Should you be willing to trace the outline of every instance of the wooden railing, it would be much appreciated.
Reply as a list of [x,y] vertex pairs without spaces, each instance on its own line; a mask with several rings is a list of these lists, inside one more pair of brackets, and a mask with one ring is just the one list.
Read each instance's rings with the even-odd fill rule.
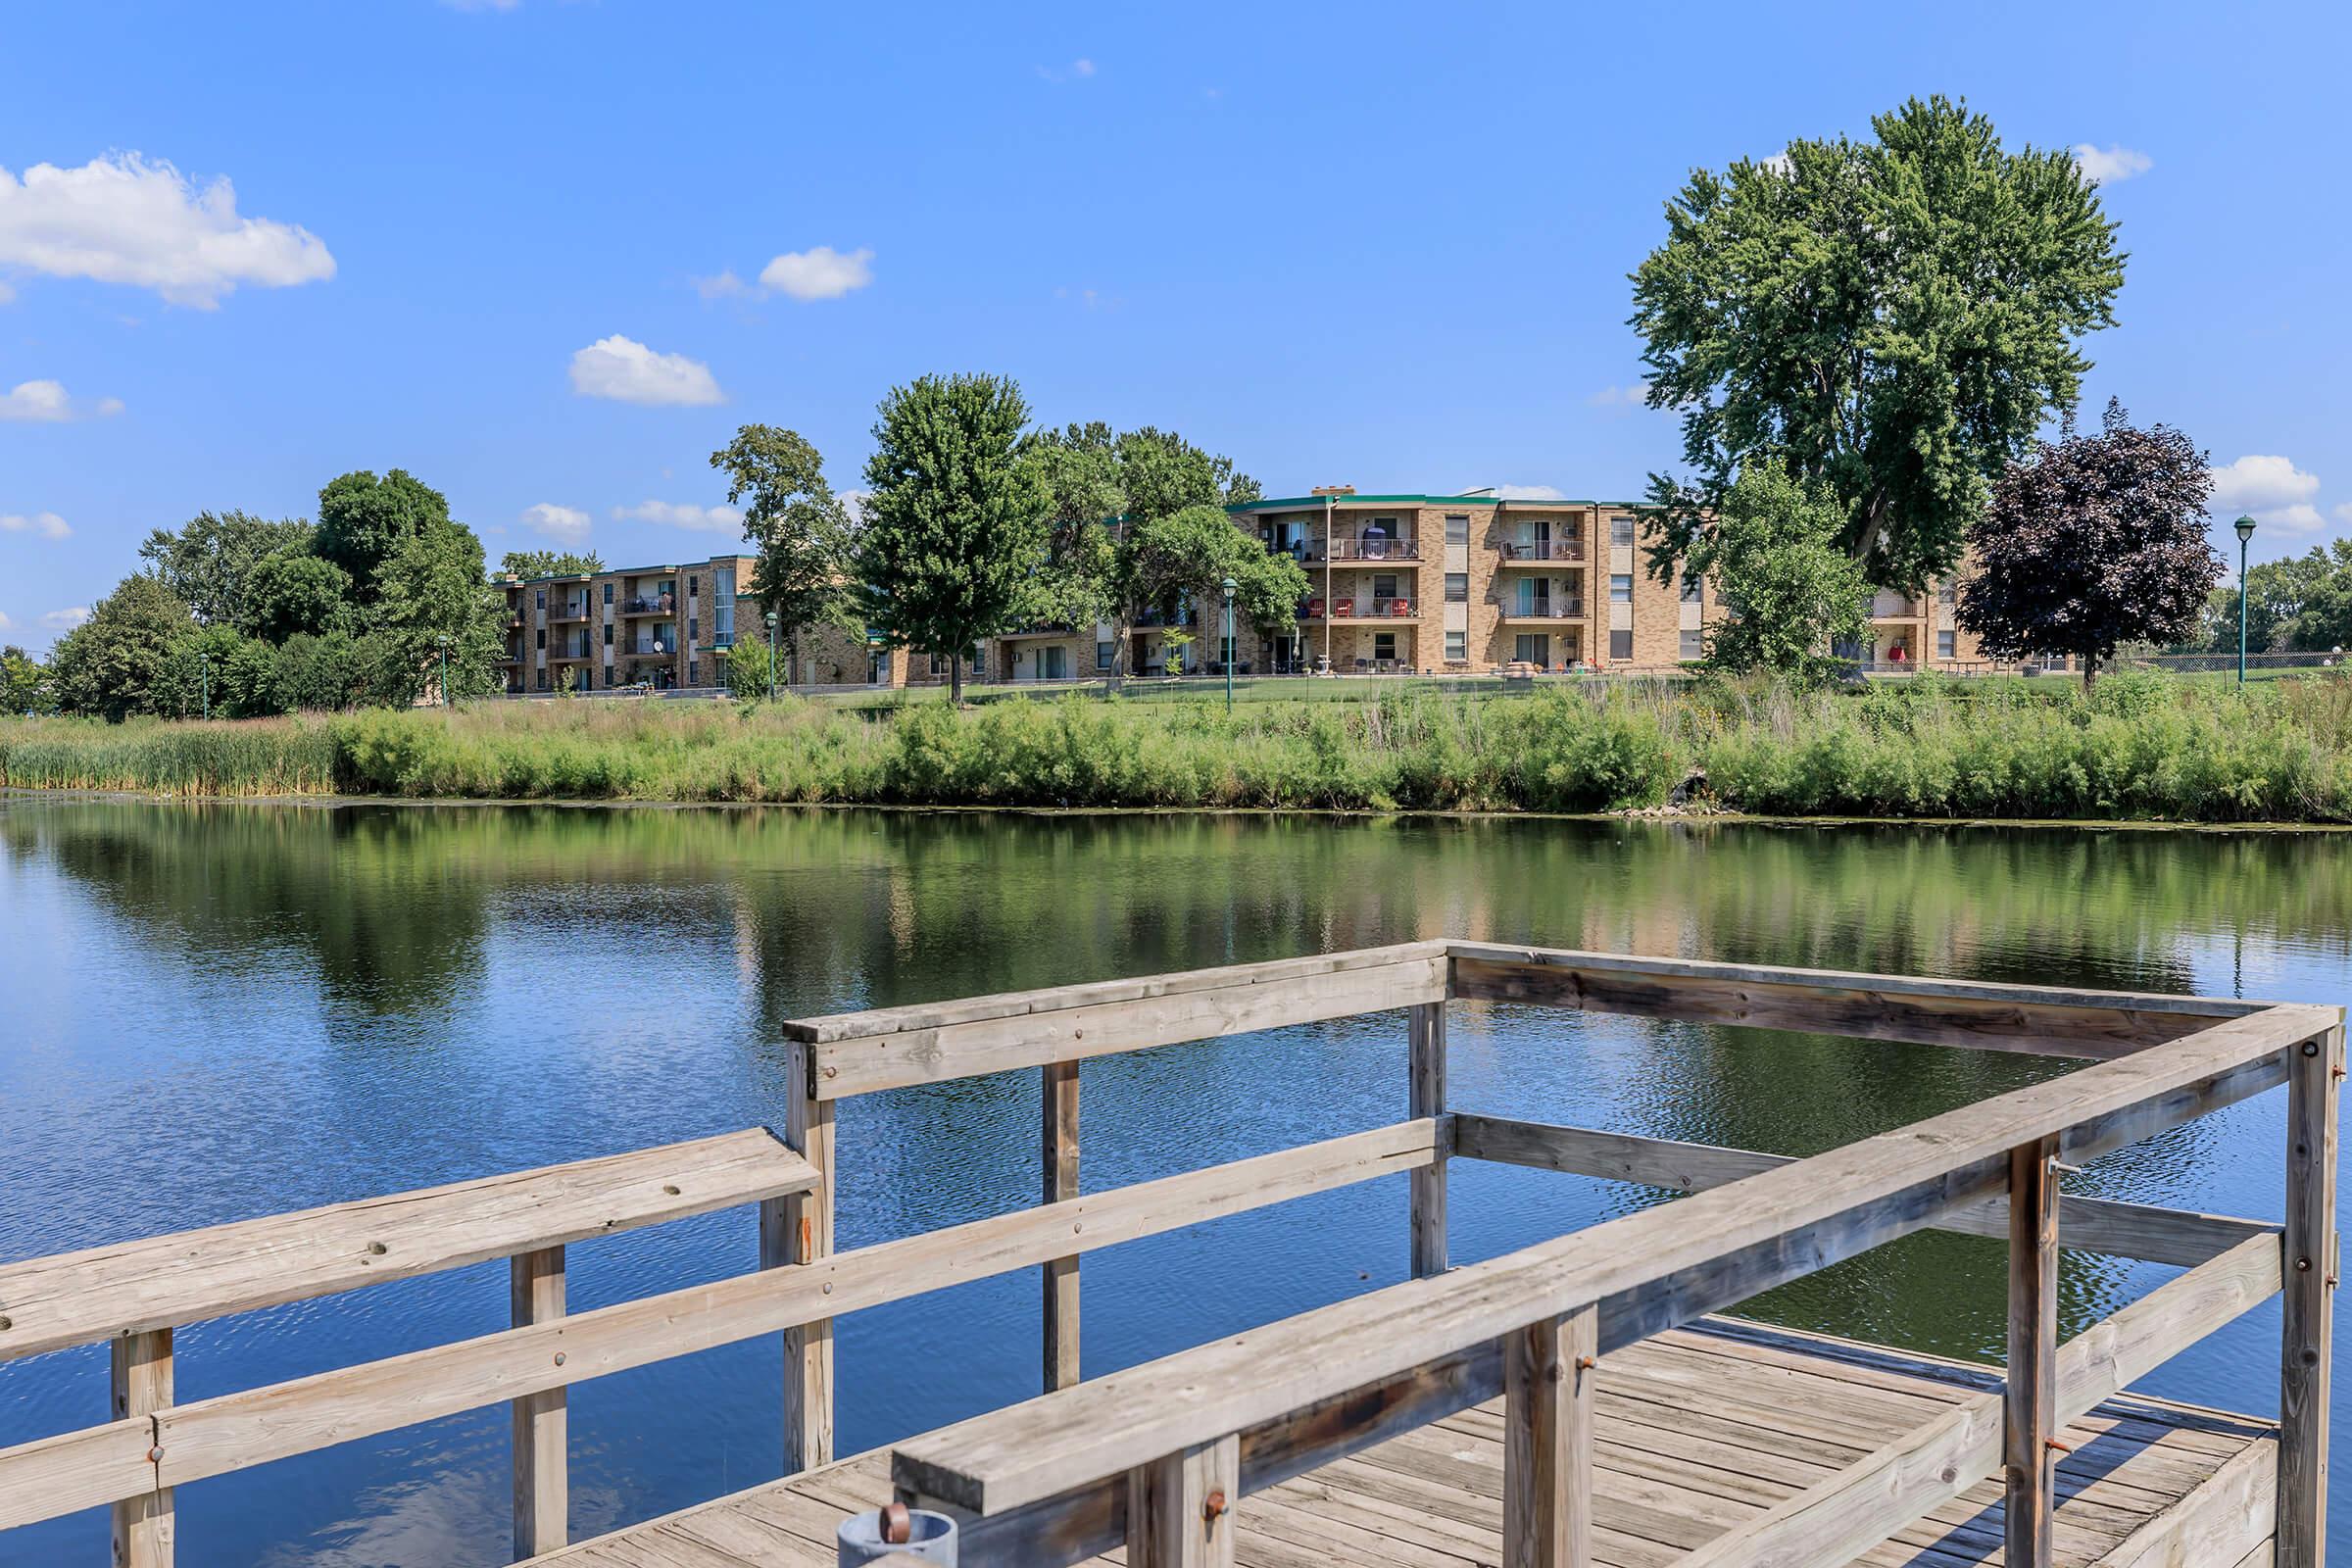
[[[2343,1038],[2337,1009],[1774,969],[1439,941],[793,1022],[785,1145],[761,1132],[0,1268],[0,1359],[108,1337],[117,1340],[117,1420],[0,1450],[0,1529],[113,1503],[120,1562],[169,1564],[173,1487],[497,1402],[515,1411],[517,1557],[564,1541],[564,1396],[568,1386],[719,1345],[783,1336],[786,1469],[833,1458],[835,1316],[1023,1268],[1041,1272],[1043,1398],[902,1444],[894,1462],[904,1491],[966,1512],[969,1564],[1071,1562],[1125,1541],[1135,1567],[1227,1561],[1232,1528],[1197,1529],[1209,1492],[1239,1497],[1500,1393],[1508,1399],[1506,1532],[1513,1564],[1588,1562],[1592,1359],[1922,1226],[2012,1237],[2018,1378],[2007,1395],[1979,1398],[1693,1556],[1695,1564],[1824,1562],[1820,1541],[1871,1543],[2004,1463],[2015,1468],[2011,1563],[2042,1561],[2050,1481],[2045,1443],[2058,1424],[2283,1286],[2286,1298],[2278,1563],[2310,1568],[2323,1534],[2335,1084]],[[1449,1000],[1485,1000],[2090,1058],[2078,1073],[1805,1160],[1456,1112],[1447,1105],[1445,1040]],[[1401,1008],[1409,1119],[1390,1126],[1091,1195],[1078,1193],[1080,1063],[1109,1054]],[[1080,1257],[1102,1248],[1405,1171],[1413,1280],[1091,1384],[1079,1382]],[[834,1250],[834,1106],[856,1095],[1013,1069],[1043,1079],[1039,1206],[850,1251]],[[514,1325],[498,1333],[184,1404],[172,1402],[172,1325],[500,1255],[514,1256]],[[2087,1157],[2283,1082],[2294,1131],[2286,1226],[2057,1196],[2052,1161]],[[1448,1272],[1446,1169],[1454,1155],[1628,1179],[1694,1193],[1684,1201]],[[569,1240],[758,1199],[760,1271],[563,1316],[562,1246]],[[2189,1266],[2191,1271],[2057,1350],[2047,1264],[2060,1234],[2068,1245]]]

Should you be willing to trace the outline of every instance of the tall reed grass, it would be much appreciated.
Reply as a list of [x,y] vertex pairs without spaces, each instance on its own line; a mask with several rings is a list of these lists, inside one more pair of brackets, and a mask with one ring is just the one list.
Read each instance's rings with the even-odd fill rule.
[[959,713],[939,703],[854,713],[794,700],[745,707],[661,703],[532,704],[202,724],[57,719],[0,721],[0,786],[188,795],[357,794],[434,798],[979,806],[1601,811],[1689,804],[1755,814],[2352,822],[2352,683],[2340,677],[2273,683],[2249,696],[2122,675],[2083,695],[1916,678],[1855,693],[1800,691],[1770,683],[1561,688],[1494,700],[1393,693],[1352,703],[1134,704],[1086,698],[1002,702]]

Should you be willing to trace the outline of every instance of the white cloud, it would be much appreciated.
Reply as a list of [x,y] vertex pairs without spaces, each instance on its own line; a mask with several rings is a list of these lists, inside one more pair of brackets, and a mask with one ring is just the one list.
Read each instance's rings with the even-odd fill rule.
[[61,383],[52,379],[24,381],[0,397],[0,420],[58,422],[85,416],[109,416],[122,413],[123,406],[119,399],[108,397],[91,404],[76,403]]
[[2314,502],[2322,481],[2315,475],[2298,469],[2287,457],[2271,455],[2246,455],[2225,466],[2210,470],[2214,486],[2208,510],[2217,521],[2229,522],[2239,513],[2251,514],[2261,523],[2296,532],[2316,531],[2326,524]]
[[0,305],[4,305],[14,300],[15,296],[15,289],[4,280],[0,280]]
[[692,281],[697,291],[704,300],[752,296],[757,292],[729,268],[712,277],[694,277]]
[[613,509],[612,515],[618,520],[633,520],[696,530],[735,533],[742,527],[743,514],[739,509],[723,505],[707,507],[649,500],[635,507]]
[[168,162],[151,162],[134,152],[94,159],[76,170],[34,164],[20,177],[0,167],[0,266],[153,289],[169,302],[209,310],[241,283],[274,288],[332,278],[337,265],[321,240],[300,225],[238,215],[233,187],[224,176],[199,188]]
[[803,302],[838,298],[871,283],[873,251],[863,248],[843,255],[824,245],[804,252],[780,254],[771,260],[760,273],[761,286]]
[[651,406],[708,406],[723,402],[723,396],[708,366],[681,355],[657,353],[642,343],[614,334],[574,353],[570,363],[570,382],[576,394]]
[[46,629],[62,632],[69,631],[85,623],[90,617],[91,612],[88,607],[74,607],[47,612],[40,618],[40,624]]
[[0,532],[22,532],[34,534],[47,539],[62,539],[71,535],[72,529],[58,514],[46,511],[30,514],[0,514]]
[[1096,64],[1089,58],[1078,58],[1063,68],[1054,68],[1042,65],[1036,68],[1038,75],[1049,82],[1059,83],[1072,80],[1081,80],[1093,77],[1097,72]]
[[587,513],[578,509],[543,502],[524,509],[520,515],[522,521],[541,533],[564,543],[576,545],[585,541],[591,528],[591,518]]
[[851,523],[855,525],[863,521],[865,509],[873,493],[862,489],[852,489],[838,492],[838,497]]
[[2083,176],[2100,183],[2119,182],[2144,172],[2152,167],[2152,160],[2145,154],[2116,145],[2101,149],[2089,142],[2075,147],[2075,160]]
[[1560,500],[1566,498],[1565,492],[1557,487],[1546,485],[1514,485],[1506,484],[1494,487],[1494,493],[1504,500]]
[[1585,400],[1588,406],[1603,408],[1618,407],[1645,407],[1650,386],[1644,381],[1636,381],[1622,386],[1606,386],[1592,394]]
[[1754,161],[1760,166],[1778,174],[1787,175],[1792,168],[1791,156],[1784,150]]
[[2343,503],[2337,505],[2333,510],[2333,514],[2338,521],[2352,526],[2352,503]]
[[4,612],[0,612],[0,632],[5,632],[11,629],[14,623]]

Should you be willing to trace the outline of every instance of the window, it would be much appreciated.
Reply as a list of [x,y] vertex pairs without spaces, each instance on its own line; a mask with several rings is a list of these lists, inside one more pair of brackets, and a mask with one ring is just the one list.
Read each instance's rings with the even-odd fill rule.
[[535,632],[536,646],[538,650],[544,651],[546,647],[546,632],[544,628],[540,628]]
[[1446,540],[1448,545],[1467,545],[1469,538],[1469,517],[1464,514],[1449,514],[1445,518]]
[[1449,572],[1445,575],[1445,600],[1448,603],[1467,603],[1469,596],[1469,578],[1467,573],[1457,573]]
[[1633,656],[1633,635],[1630,629],[1613,629],[1609,632],[1608,645],[1608,656],[1613,660],[1630,660]]
[[1945,579],[1938,582],[1936,592],[1938,602],[1947,605],[1955,603],[1957,583],[1952,579]]
[[613,646],[614,636],[614,626],[608,622],[603,628],[603,637],[604,645],[609,648]]
[[602,588],[602,601],[607,606],[612,605],[614,601],[614,584],[607,581]]
[[1633,597],[1633,579],[1632,574],[1610,574],[1609,581],[1609,596],[1612,603],[1631,604]]
[[1679,659],[1685,662],[1694,662],[1704,658],[1703,631],[1696,629],[1685,629],[1680,632]]
[[733,567],[713,571],[713,644],[720,647],[731,647],[736,633],[736,575]]
[[1445,633],[1445,657],[1447,662],[1467,662],[1467,633],[1463,630],[1449,630]]
[[1373,638],[1373,655],[1376,660],[1386,662],[1394,662],[1396,656],[1396,638],[1395,632],[1377,632]]
[[1397,577],[1394,574],[1376,574],[1373,579],[1373,598],[1377,601],[1394,599],[1396,594]]
[[546,691],[549,687],[549,678],[547,670],[542,666],[537,672],[536,686],[539,691]]
[[688,592],[690,596],[699,595],[699,575],[690,574],[688,578]]
[[581,672],[581,689],[586,690],[593,690],[593,667],[584,667]]
[[1952,660],[1956,658],[1956,633],[1951,630],[1938,630],[1936,635],[1936,655],[1940,660]]
[[1610,542],[1613,547],[1631,547],[1635,542],[1635,519],[1629,515],[1617,515],[1610,518]]
[[1686,575],[1683,579],[1681,587],[1681,602],[1687,604],[1701,604],[1703,600],[1703,578],[1695,575]]
[[1112,668],[1114,646],[1112,641],[1098,640],[1095,646],[1096,669],[1106,671]]
[[688,666],[688,682],[690,686],[699,684],[699,661],[690,660]]
[[688,620],[687,641],[690,646],[699,641],[699,616],[690,616]]
[[1515,637],[1514,656],[1515,662],[1548,664],[1550,639],[1548,634],[1520,634]]
[[544,589],[535,590],[535,608],[543,612],[546,607],[546,593]]
[[1057,644],[1039,649],[1038,676],[1042,679],[1067,679],[1066,650]]

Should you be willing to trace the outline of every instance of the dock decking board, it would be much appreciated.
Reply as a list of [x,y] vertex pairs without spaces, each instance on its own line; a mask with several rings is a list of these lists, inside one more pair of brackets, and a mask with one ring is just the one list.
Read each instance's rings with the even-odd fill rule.
[[[1598,1370],[1594,1559],[1606,1568],[1657,1568],[1833,1474],[1873,1447],[1999,1382],[1998,1371],[1842,1341],[1713,1319],[1602,1357]],[[2159,1540],[2193,1516],[2214,1562],[2251,1568],[2269,1562],[2269,1477],[2278,1429],[2270,1423],[2129,1395],[2110,1399],[2064,1430],[2055,1513],[2056,1563],[2062,1568],[2168,1562]],[[1494,1399],[1242,1499],[1237,1512],[1240,1568],[1307,1568],[1340,1562],[1373,1568],[1487,1568],[1501,1561],[1503,1411]],[[891,1496],[889,1452],[879,1449],[534,1559],[548,1568],[829,1568],[839,1519]],[[2003,1562],[2002,1484],[1991,1477],[1857,1560],[1868,1568],[1983,1568]],[[2252,1480],[2255,1507],[2235,1495]],[[1093,1561],[1123,1563],[1117,1550]]]

